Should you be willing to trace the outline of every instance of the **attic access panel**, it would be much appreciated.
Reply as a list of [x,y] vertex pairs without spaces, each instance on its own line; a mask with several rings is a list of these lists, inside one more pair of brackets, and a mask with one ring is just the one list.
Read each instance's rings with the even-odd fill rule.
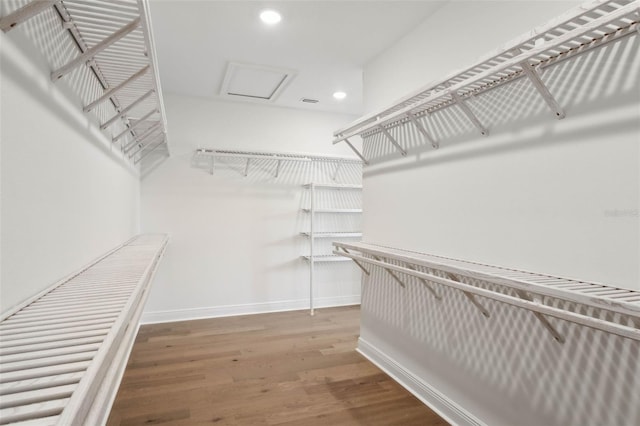
[[276,100],[296,74],[294,70],[255,64],[247,64],[234,62],[230,62],[227,69],[221,88],[220,95],[225,97],[252,101],[265,102],[272,102]]

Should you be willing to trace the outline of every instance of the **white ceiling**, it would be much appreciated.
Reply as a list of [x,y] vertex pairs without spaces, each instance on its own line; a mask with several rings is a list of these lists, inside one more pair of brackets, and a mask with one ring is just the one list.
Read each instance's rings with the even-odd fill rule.
[[[365,64],[402,37],[442,5],[443,1],[314,1],[308,0],[286,1],[219,1],[151,0],[150,7],[162,87],[167,92],[209,98],[222,98],[220,92],[228,64],[236,62],[291,69],[297,72],[272,105],[355,114],[362,114],[362,69]],[[278,25],[269,27],[259,20],[259,13],[265,9],[275,9],[281,13],[282,21]],[[338,90],[345,91],[348,97],[341,101],[333,100],[332,93]],[[300,98],[312,98],[321,101],[316,104],[302,103]]]

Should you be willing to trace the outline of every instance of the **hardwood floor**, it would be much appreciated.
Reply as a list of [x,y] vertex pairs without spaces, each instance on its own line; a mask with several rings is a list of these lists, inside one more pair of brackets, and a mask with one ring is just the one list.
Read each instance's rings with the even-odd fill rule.
[[318,310],[315,317],[310,317],[307,311],[300,311],[150,325],[141,327],[108,422],[110,426],[151,424],[174,425],[214,424],[219,425],[369,425],[435,426],[448,424],[355,351],[359,329],[359,307],[342,307]]

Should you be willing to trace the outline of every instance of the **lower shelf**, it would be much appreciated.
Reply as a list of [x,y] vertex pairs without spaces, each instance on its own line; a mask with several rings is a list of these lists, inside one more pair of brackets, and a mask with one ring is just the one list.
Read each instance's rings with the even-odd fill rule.
[[[313,256],[313,263],[322,262],[340,262],[349,261],[350,259],[342,256],[334,255],[317,255]],[[304,259],[308,261],[311,261],[311,256],[300,256]]]

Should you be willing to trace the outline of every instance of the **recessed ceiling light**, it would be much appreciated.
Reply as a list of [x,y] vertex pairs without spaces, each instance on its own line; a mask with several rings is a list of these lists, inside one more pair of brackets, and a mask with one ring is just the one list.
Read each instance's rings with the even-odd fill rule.
[[265,23],[269,25],[274,25],[280,22],[281,20],[281,16],[277,11],[273,10],[265,10],[260,13],[260,19]]
[[338,92],[333,93],[333,97],[338,100],[341,100],[346,98],[346,93],[341,91],[336,91]]

